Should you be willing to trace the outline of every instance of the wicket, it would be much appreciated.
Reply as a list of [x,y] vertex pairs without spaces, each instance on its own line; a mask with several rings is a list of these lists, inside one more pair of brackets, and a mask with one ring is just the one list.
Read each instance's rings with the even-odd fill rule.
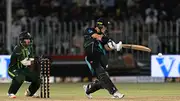
[[43,98],[50,98],[50,85],[49,81],[50,73],[50,60],[47,58],[43,58],[45,59],[41,59],[40,66],[41,70],[40,68],[41,71],[40,72],[41,83],[40,92],[40,97]]

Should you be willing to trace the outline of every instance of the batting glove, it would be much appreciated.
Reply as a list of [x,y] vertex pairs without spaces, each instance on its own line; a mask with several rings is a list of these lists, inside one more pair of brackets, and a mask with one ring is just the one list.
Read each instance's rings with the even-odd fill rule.
[[109,39],[109,41],[107,43],[108,47],[112,49],[116,49],[117,45],[116,44],[113,40]]
[[119,43],[116,44],[116,50],[119,51],[122,49],[122,42],[120,40]]

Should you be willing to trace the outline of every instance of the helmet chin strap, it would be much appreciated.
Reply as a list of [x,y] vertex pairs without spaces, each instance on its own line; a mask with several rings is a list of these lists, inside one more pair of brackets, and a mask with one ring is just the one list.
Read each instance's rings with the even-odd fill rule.
[[25,47],[23,43],[20,41],[20,45],[24,47]]

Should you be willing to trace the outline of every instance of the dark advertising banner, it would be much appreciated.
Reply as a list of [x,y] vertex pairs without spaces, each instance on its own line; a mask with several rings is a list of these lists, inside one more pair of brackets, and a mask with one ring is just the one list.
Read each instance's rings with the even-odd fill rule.
[[[51,75],[56,76],[91,76],[91,72],[89,70],[88,66],[87,66],[85,61],[84,60],[84,56],[53,56],[51,57],[52,61],[52,64]],[[125,55],[120,58],[112,60],[109,60],[109,67],[107,69],[110,75],[118,76],[123,75],[136,75],[141,74],[138,72],[140,72],[136,61],[133,59],[132,55]]]

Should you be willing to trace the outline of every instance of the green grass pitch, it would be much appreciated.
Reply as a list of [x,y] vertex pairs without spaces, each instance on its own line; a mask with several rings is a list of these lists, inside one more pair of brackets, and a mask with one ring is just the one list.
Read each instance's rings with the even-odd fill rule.
[[87,99],[84,94],[84,92],[82,86],[82,85],[86,83],[61,83],[57,84],[51,84],[50,89],[50,97],[52,97],[48,99],[32,98],[28,98],[24,96],[24,92],[26,88],[27,88],[29,84],[22,84],[24,85],[20,88],[18,93],[17,94],[17,98],[15,99],[11,99],[6,96],[7,92],[9,85],[10,84],[0,84],[0,101],[30,101],[28,100],[35,101],[118,101],[116,100],[123,101],[180,101],[180,84],[178,83],[124,83],[116,84],[117,88],[118,86],[119,91],[125,94],[125,97],[122,99],[111,99],[111,97],[106,90],[100,90],[91,95],[93,96],[93,99]]

